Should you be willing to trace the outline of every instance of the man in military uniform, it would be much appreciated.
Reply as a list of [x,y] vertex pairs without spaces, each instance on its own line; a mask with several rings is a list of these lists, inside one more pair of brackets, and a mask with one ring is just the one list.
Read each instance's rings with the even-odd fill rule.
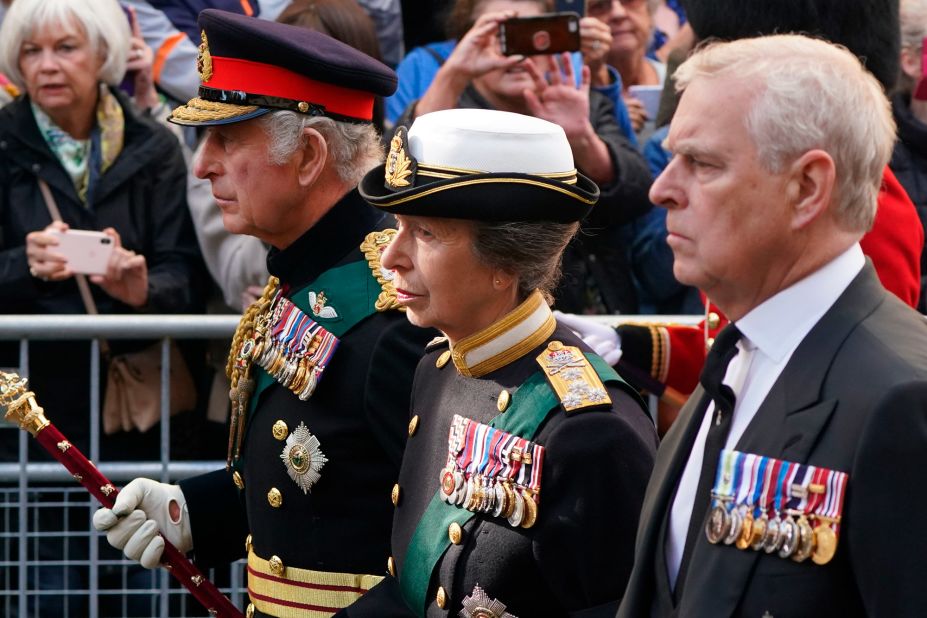
[[598,188],[575,169],[567,138],[559,126],[537,118],[491,110],[454,109],[419,116],[408,133],[402,127],[392,141],[386,165],[368,173],[359,189],[367,201],[397,216],[400,230],[383,257],[384,266],[394,269],[397,292],[413,324],[437,327],[446,336],[433,341],[416,371],[409,439],[392,501],[396,505],[388,578],[345,612],[347,616],[456,616],[477,617],[613,615],[630,571],[633,531],[656,448],[655,430],[636,393],[569,331],[557,325],[549,306],[563,249],[598,196]]
[[408,396],[414,367],[430,334],[409,325],[397,306],[389,274],[380,267],[380,254],[392,231],[383,231],[383,215],[365,204],[354,189],[360,178],[383,157],[371,122],[374,97],[389,95],[397,85],[393,71],[353,49],[317,32],[208,9],[200,14],[200,96],[172,113],[173,123],[206,127],[205,143],[194,165],[195,175],[209,179],[227,230],[256,236],[273,247],[268,256],[269,281],[263,295],[244,315],[233,340],[228,369],[232,384],[232,415],[227,469],[170,485],[137,478],[120,493],[115,507],[96,512],[93,525],[106,532],[109,542],[149,568],[157,565],[164,544],[158,532],[205,567],[248,556],[249,617],[333,614],[379,581],[388,557],[391,508],[388,497],[396,476],[407,429]]

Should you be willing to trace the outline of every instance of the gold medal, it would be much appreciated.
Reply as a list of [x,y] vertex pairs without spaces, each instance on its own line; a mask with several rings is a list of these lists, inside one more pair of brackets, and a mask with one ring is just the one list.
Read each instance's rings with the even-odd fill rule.
[[505,504],[502,511],[502,517],[508,518],[512,516],[515,508],[515,501],[514,492],[508,483],[503,483],[503,489],[505,493]]
[[752,512],[748,511],[743,518],[743,523],[740,534],[734,543],[738,549],[744,550],[750,547],[753,541],[753,527],[754,521]]
[[536,523],[537,515],[537,505],[534,498],[528,490],[524,490],[523,492],[525,508],[525,513],[524,518],[520,525],[523,528],[527,529],[532,527]]
[[802,562],[808,559],[812,554],[814,550],[815,535],[812,528],[804,515],[800,515],[797,522],[799,532],[797,545],[796,549],[791,558],[797,562]]
[[811,557],[814,563],[820,565],[826,564],[834,557],[837,546],[837,536],[834,530],[830,524],[822,522],[814,529],[815,547]]

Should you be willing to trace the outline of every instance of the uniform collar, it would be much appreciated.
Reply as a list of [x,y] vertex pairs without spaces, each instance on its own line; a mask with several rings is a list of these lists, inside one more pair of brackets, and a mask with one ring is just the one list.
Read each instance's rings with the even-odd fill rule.
[[267,266],[270,274],[297,289],[317,279],[321,274],[344,261],[352,252],[357,251],[366,234],[376,228],[384,218],[383,214],[366,204],[355,189],[348,193],[308,230],[288,247],[282,250],[271,249],[267,257]]
[[540,292],[535,290],[524,302],[502,318],[485,329],[463,339],[452,346],[452,359],[459,373],[468,377],[480,377],[498,369],[522,357],[548,339],[556,327],[556,322],[550,309]]

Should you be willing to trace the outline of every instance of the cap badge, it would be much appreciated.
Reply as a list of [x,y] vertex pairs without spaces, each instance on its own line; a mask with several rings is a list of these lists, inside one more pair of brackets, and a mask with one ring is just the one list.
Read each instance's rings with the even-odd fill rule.
[[495,599],[491,599],[485,591],[479,585],[475,585],[472,593],[463,600],[463,608],[459,613],[460,618],[517,618],[506,611],[506,605]]
[[408,187],[414,182],[417,166],[416,161],[407,154],[408,144],[407,131],[405,127],[398,127],[390,143],[390,151],[386,158],[385,169],[385,187],[393,191]]
[[213,75],[213,71],[212,60],[205,31],[201,31],[201,42],[198,47],[197,70],[201,81],[205,83],[209,81]]
[[334,307],[327,306],[328,299],[323,290],[317,294],[313,291],[308,291],[308,299],[312,309],[313,314],[317,317],[330,319],[338,317],[338,314]]
[[294,432],[287,437],[283,451],[280,456],[291,479],[307,494],[311,488],[320,478],[320,471],[328,460],[322,452],[318,438],[310,433],[306,425],[301,422]]

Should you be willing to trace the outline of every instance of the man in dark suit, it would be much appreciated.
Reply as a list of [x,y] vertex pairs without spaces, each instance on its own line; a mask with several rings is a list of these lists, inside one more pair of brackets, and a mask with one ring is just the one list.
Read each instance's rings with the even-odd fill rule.
[[667,224],[676,278],[705,292],[733,320],[713,345],[698,387],[662,443],[644,502],[637,539],[634,568],[618,616],[763,616],[927,616],[924,561],[927,539],[919,520],[927,505],[918,472],[927,465],[927,329],[922,318],[884,290],[857,245],[872,223],[881,176],[892,149],[894,126],[881,87],[850,53],[824,42],[791,34],[716,44],[694,54],[675,75],[683,94],[667,140],[674,158],[650,191],[652,200],[668,209]]

